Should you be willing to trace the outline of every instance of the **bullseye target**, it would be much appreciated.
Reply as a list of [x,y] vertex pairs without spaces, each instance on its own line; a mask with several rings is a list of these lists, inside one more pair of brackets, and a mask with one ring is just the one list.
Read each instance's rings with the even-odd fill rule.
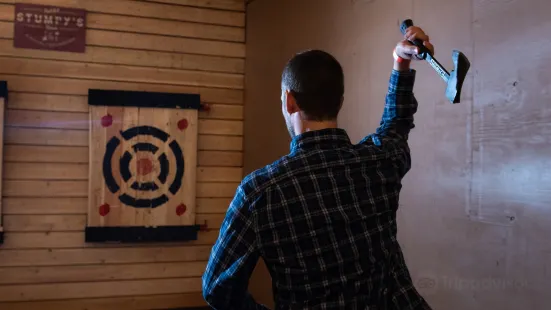
[[[176,195],[181,188],[185,170],[185,158],[181,147],[176,140],[171,139],[170,135],[161,129],[150,126],[140,126],[130,128],[120,133],[120,137],[114,136],[108,141],[103,160],[102,170],[105,183],[110,192],[118,195],[118,199],[125,205],[136,208],[156,208],[168,202],[170,196]],[[119,160],[119,171],[114,171],[112,163],[114,155],[122,145],[122,141],[132,143],[131,149],[124,151]],[[135,192],[157,192],[156,197],[149,199],[141,199],[123,190],[128,187]],[[170,157],[174,158],[173,162],[169,162],[169,156],[152,142],[140,142],[140,136],[155,140],[159,143],[167,145],[167,149],[171,152]],[[123,187],[117,181],[113,174],[119,174],[118,179],[128,185]],[[169,181],[169,174],[170,170],[174,170],[173,176]],[[169,182],[166,193],[161,190]],[[136,168],[131,170],[131,163],[133,163]],[[137,176],[142,176],[141,181]]]
[[86,231],[86,241],[93,242],[115,241],[124,242],[196,240],[199,227],[195,224],[196,172],[197,161],[198,115],[200,104],[199,95],[89,90],[90,118],[90,166],[88,220]]

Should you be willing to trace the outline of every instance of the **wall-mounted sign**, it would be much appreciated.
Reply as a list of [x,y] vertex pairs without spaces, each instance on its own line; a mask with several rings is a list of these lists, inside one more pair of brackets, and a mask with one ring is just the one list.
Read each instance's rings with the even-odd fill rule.
[[85,49],[86,19],[86,10],[42,5],[15,3],[15,10],[14,46],[17,48],[24,48],[61,51],[78,52],[83,53]]

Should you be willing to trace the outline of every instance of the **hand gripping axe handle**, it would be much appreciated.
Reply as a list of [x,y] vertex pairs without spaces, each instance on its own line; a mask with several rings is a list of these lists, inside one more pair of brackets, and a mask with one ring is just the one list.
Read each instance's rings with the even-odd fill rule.
[[[470,67],[470,63],[466,56],[462,52],[455,50],[453,52],[452,57],[455,69],[450,73],[435,59],[429,49],[426,48],[421,40],[416,39],[412,44],[420,48],[420,57],[428,62],[447,84],[446,93],[446,97],[452,104],[459,103],[461,98],[461,93],[464,81]],[[401,24],[401,32],[405,35],[407,29],[413,25],[412,20],[408,19]]]

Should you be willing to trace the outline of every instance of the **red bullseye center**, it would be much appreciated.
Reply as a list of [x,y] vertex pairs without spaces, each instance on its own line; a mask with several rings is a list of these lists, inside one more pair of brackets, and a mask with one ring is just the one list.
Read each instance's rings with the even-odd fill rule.
[[153,164],[150,158],[139,158],[137,162],[137,173],[140,175],[146,175],[152,172],[153,170]]

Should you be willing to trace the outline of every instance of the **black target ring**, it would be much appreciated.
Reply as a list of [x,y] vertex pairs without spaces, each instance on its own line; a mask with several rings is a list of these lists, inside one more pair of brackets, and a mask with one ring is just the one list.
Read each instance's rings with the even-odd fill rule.
[[[114,178],[111,163],[116,150],[121,145],[121,139],[114,136],[107,142],[102,167],[104,180],[109,191],[115,194],[121,190],[121,188]],[[176,140],[172,140],[168,145],[175,158],[175,162],[176,172],[174,178],[169,186],[169,192],[174,195],[179,191],[182,186],[182,182],[184,175],[184,166],[185,162],[183,152],[180,146]],[[150,136],[166,143],[171,139],[169,134],[157,128],[150,126],[136,126],[120,132],[122,139],[128,141],[140,135]],[[169,197],[165,193],[153,199],[138,199],[125,193],[121,193],[118,198],[124,204],[136,208],[155,208],[161,206],[169,201]],[[121,178],[125,182],[129,182],[132,177],[129,167],[133,157],[132,153],[126,151],[119,160]],[[157,178],[162,184],[166,184],[170,168],[167,154],[163,153],[156,158],[159,162],[160,170]],[[159,151],[158,147],[150,143],[144,142],[138,142],[133,145],[132,149],[135,154],[139,151],[148,152],[154,155]],[[155,182],[138,183],[137,181],[131,184],[130,188],[139,191],[154,191],[160,189]]]

